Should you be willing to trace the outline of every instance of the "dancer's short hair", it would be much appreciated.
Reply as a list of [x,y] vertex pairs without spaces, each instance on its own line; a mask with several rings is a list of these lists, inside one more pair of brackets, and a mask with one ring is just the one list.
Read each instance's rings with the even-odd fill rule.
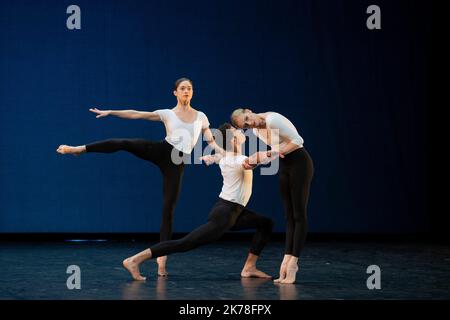
[[232,133],[231,135],[230,129],[234,129],[234,126],[229,123],[224,123],[218,128],[218,132],[216,135],[216,143],[222,148],[227,151],[228,151],[232,150],[231,141]]
[[230,119],[231,123],[234,127],[238,127],[236,123],[236,118],[245,112],[246,109],[244,108],[236,108],[232,113]]

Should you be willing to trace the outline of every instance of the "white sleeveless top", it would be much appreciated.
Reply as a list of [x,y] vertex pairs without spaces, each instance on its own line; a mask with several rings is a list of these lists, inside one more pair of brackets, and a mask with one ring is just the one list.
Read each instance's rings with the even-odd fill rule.
[[[266,118],[266,129],[260,129],[254,128],[253,131],[254,134],[268,145],[274,147],[278,147],[278,151],[281,149],[290,142],[291,142],[300,146],[303,147],[304,140],[299,134],[292,122],[282,115],[278,113],[274,112],[269,112]],[[268,142],[268,130],[275,130],[277,129],[279,134],[278,139],[277,138],[274,131],[272,131],[271,139],[270,144]]]
[[175,148],[180,151],[189,155],[197,142],[202,130],[208,128],[210,124],[206,115],[202,111],[197,111],[197,118],[191,123],[185,122],[180,119],[172,109],[161,109],[159,110],[153,111],[158,114],[166,129],[166,136],[165,140]]
[[223,186],[219,197],[225,200],[240,204],[245,207],[250,198],[252,191],[252,186],[253,170],[246,170],[241,166],[247,157],[243,155],[232,155],[226,154],[219,162],[219,164],[223,178]]

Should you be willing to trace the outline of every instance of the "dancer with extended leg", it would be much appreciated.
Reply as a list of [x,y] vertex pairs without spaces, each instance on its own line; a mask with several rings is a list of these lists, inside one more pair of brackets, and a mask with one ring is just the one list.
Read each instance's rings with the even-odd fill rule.
[[255,113],[248,109],[236,109],[232,114],[231,118],[232,122],[236,127],[244,129],[253,128],[254,134],[274,149],[285,156],[280,161],[280,170],[279,174],[280,190],[285,210],[286,226],[286,242],[284,258],[280,268],[280,277],[274,282],[287,283],[294,283],[298,269],[298,259],[305,243],[308,227],[307,212],[307,208],[310,186],[314,169],[312,159],[306,150],[303,145],[304,141],[293,124],[287,118],[277,112]]
[[[126,151],[133,154],[137,157],[151,162],[158,166],[163,176],[163,197],[162,220],[160,228],[160,241],[166,241],[171,239],[172,231],[173,214],[179,194],[184,170],[184,164],[173,161],[175,156],[178,160],[182,158],[184,154],[190,154],[202,132],[210,145],[219,153],[224,151],[215,143],[209,127],[209,122],[207,117],[203,112],[195,110],[190,104],[193,94],[193,86],[192,81],[186,78],[180,78],[175,83],[173,93],[177,99],[177,105],[172,109],[162,109],[151,112],[147,112],[132,110],[99,110],[95,108],[89,110],[97,114],[97,118],[109,116],[115,116],[126,119],[140,119],[154,121],[162,121],[166,129],[166,138],[162,141],[150,141],[142,139],[110,139],[79,146],[59,145],[57,153],[78,155],[91,152],[104,153],[111,153],[119,151]],[[161,256],[158,260],[158,275],[167,275],[166,268],[166,257]]]
[[[271,277],[256,268],[256,263],[263,248],[269,239],[273,224],[272,220],[251,211],[245,207],[251,195],[252,187],[252,169],[259,163],[267,162],[276,158],[277,153],[257,152],[249,158],[241,154],[241,146],[245,141],[245,136],[241,131],[234,128],[229,124],[224,124],[219,129],[224,140],[222,146],[226,145],[226,152],[221,159],[217,158],[223,178],[223,187],[218,200],[209,214],[207,223],[199,227],[181,239],[161,242],[123,261],[123,265],[131,274],[134,280],[146,280],[139,272],[139,265],[146,260],[178,252],[185,252],[217,240],[226,232],[230,230],[239,230],[255,228],[256,232],[253,238],[251,248],[244,266],[241,272],[241,277],[254,277],[269,278]],[[215,156],[206,156],[202,159],[210,159]]]

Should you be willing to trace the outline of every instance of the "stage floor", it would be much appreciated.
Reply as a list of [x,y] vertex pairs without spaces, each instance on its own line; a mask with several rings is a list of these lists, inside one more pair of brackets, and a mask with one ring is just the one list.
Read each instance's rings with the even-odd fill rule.
[[[146,248],[146,244],[142,242],[60,242],[56,243],[0,242],[0,299],[57,299],[78,300],[95,299],[171,299],[245,300],[350,299],[450,299],[450,246],[437,245],[360,242],[308,242],[301,259],[300,269],[296,285],[276,285],[270,280],[240,278],[240,272],[247,253],[249,242],[219,242],[188,252],[169,256],[168,264],[169,278],[156,277],[156,264],[153,260],[142,265],[141,273],[148,278],[146,282],[134,282],[120,264],[124,258]],[[259,268],[275,277],[278,273],[278,268],[283,256],[283,242],[271,242],[265,249],[260,259]],[[368,276],[366,270],[369,265],[378,265],[381,270],[381,290],[368,290],[366,283]],[[65,284],[69,275],[65,272],[69,265],[78,265],[81,270],[81,289],[69,290]]]

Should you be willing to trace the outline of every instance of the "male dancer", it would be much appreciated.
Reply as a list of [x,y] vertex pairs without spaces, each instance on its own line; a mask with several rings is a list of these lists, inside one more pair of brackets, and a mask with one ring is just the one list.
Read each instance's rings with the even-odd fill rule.
[[[242,145],[246,139],[245,135],[228,123],[224,123],[219,129],[221,136],[219,137],[226,152],[218,161],[223,178],[223,187],[218,200],[210,212],[207,223],[199,227],[181,239],[161,242],[123,261],[123,265],[130,273],[135,280],[145,280],[146,278],[141,275],[139,269],[140,264],[149,259],[167,255],[178,252],[185,252],[217,240],[226,232],[230,230],[239,230],[255,228],[256,230],[248,256],[241,273],[242,277],[272,278],[269,275],[257,269],[256,264],[262,250],[268,241],[272,230],[273,224],[272,220],[251,211],[245,207],[250,198],[252,189],[252,169],[260,163],[266,163],[275,159],[279,153],[271,152],[260,152],[248,157],[242,155]],[[210,161],[215,156],[206,156],[201,159]]]

